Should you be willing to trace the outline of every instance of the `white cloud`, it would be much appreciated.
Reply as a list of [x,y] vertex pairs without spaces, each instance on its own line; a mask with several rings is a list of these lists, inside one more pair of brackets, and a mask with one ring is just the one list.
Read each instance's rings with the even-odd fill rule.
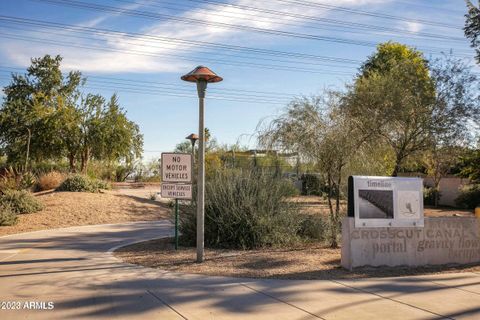
[[404,26],[408,31],[416,33],[420,32],[423,28],[423,25],[421,23],[413,22],[406,22],[405,21]]
[[[76,48],[65,46],[61,47],[44,44],[40,44],[16,41],[4,41],[0,48],[12,63],[23,66],[29,65],[31,57],[41,56],[47,53],[54,54],[60,54],[64,57],[63,64],[66,69],[77,69],[87,72],[102,72],[107,73],[130,72],[175,72],[189,67],[193,63],[184,60],[164,57],[135,55],[118,52],[99,51]],[[202,26],[172,21],[166,21],[151,24],[137,32],[159,36],[213,42],[225,42],[250,46],[256,46],[260,43],[265,44],[267,38],[240,30],[222,28],[208,25]],[[180,17],[192,19],[200,19],[220,23],[246,25],[259,28],[286,29],[284,23],[296,23],[300,29],[303,22],[297,18],[286,16],[281,19],[277,17],[265,18],[265,13],[246,11],[237,8],[207,5],[200,8],[193,8],[183,13]],[[97,35],[95,39],[104,43],[102,47],[112,50],[123,50],[136,51],[154,55],[186,55],[185,46],[177,43],[154,42],[145,37],[112,37]],[[278,2],[270,3],[265,8],[320,17],[328,15],[328,10],[313,7],[293,6]],[[368,4],[382,3],[386,0],[330,0],[316,2],[350,7]],[[78,25],[93,27],[115,17],[119,14],[111,14],[98,17]],[[239,0],[234,3],[239,5],[257,7],[261,5],[257,0]],[[69,38],[67,42],[74,42],[79,46],[87,46],[92,45],[92,40]],[[282,41],[280,37],[268,38],[268,41]],[[124,8],[129,9],[136,9],[140,6],[137,4]],[[142,9],[150,11],[155,7],[146,7]],[[55,37],[55,39],[62,41],[68,38]],[[245,19],[247,12],[249,18]],[[70,33],[65,31],[66,36]]]

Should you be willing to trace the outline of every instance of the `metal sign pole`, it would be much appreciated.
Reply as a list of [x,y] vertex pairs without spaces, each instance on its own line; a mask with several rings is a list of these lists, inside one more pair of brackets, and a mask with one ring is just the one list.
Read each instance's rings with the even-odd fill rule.
[[178,250],[178,228],[179,212],[178,203],[178,199],[175,199],[175,250]]

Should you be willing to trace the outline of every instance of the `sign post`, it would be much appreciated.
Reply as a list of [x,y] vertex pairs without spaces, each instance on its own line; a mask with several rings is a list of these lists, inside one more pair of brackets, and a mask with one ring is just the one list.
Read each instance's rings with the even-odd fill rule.
[[175,201],[175,250],[178,250],[178,216],[178,198],[176,198]]
[[192,158],[191,154],[175,153],[162,153],[161,157],[162,167],[162,173],[161,196],[164,198],[175,198],[175,250],[178,250],[178,235],[179,213],[179,206],[178,199],[192,199]]

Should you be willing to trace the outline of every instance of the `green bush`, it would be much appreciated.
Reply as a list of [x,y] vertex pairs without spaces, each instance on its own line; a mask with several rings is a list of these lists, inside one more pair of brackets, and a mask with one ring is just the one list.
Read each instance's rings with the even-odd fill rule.
[[11,208],[15,213],[20,214],[27,213],[31,213],[39,211],[43,208],[43,204],[37,199],[28,191],[6,190],[3,195],[0,196],[0,204],[6,204],[11,207]]
[[1,203],[0,201],[0,226],[7,226],[14,225],[17,221],[17,215],[16,213],[8,203]]
[[308,240],[325,240],[327,231],[329,226],[327,221],[323,217],[319,215],[306,215],[301,222],[300,228],[298,234],[302,237]]
[[312,174],[303,174],[301,178],[302,182],[302,194],[305,195],[314,195],[321,196],[322,194],[322,182],[319,176],[320,175]]
[[[225,169],[214,172],[207,178],[205,198],[205,244],[208,246],[249,249],[253,248],[293,243],[300,240],[299,232],[301,221],[298,217],[298,205],[284,200],[290,194],[282,180],[258,171],[241,171],[233,169]],[[182,234],[182,239],[186,244],[194,245],[196,237],[196,204],[193,200],[192,205],[184,208],[181,218],[180,230]]]
[[98,192],[102,189],[109,189],[110,185],[106,182],[100,180],[92,179],[86,176],[77,174],[66,178],[60,186],[56,189],[57,191],[80,192],[91,192],[93,193]]
[[461,191],[459,196],[457,197],[455,201],[456,205],[462,208],[471,209],[473,209],[479,206],[480,206],[480,184],[472,184],[474,185],[469,185],[464,187]]
[[90,179],[91,183],[98,189],[108,190],[111,189],[111,186],[109,182],[102,180],[94,179]]
[[438,201],[439,200],[441,195],[439,191],[436,189],[432,187],[427,187],[423,189],[424,206],[425,205],[431,205],[431,206],[435,205],[435,198],[436,196]]
[[297,189],[292,181],[288,179],[282,179],[278,182],[280,183],[281,193],[288,197],[298,196],[300,193],[298,189]]

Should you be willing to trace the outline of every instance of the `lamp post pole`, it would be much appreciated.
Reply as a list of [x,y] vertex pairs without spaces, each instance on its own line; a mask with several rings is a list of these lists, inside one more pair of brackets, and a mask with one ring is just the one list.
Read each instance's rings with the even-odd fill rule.
[[191,154],[192,152],[192,158],[195,159],[195,144],[198,139],[199,139],[197,135],[193,133],[186,137],[186,139],[190,140],[192,148]]
[[204,146],[205,142],[204,104],[205,92],[208,83],[204,80],[199,80],[197,83],[197,88],[199,100],[199,142],[198,163],[197,198],[197,262],[203,262],[204,258],[204,207],[205,193],[204,195],[205,187],[205,150]]
[[205,130],[204,115],[205,113],[204,102],[207,83],[221,82],[223,79],[206,67],[202,66],[199,66],[189,73],[181,77],[182,80],[196,83],[199,101],[199,139],[198,162],[197,198],[197,257],[196,261],[200,263],[204,261],[204,211],[205,189]]

